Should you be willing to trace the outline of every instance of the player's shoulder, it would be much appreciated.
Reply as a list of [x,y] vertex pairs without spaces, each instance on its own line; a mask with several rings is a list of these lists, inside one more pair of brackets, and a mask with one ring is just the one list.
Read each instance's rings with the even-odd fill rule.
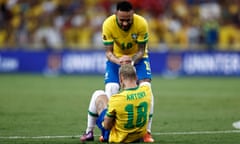
[[144,17],[140,15],[135,13],[134,16],[134,20],[142,22],[146,22],[146,21],[145,17]]
[[148,27],[147,25],[148,25],[146,20],[143,16],[136,14],[134,14],[134,18],[133,22],[134,20],[134,25],[138,27],[140,29]]
[[115,99],[119,99],[123,94],[124,93],[120,92],[119,93],[112,95],[111,98]]
[[118,100],[119,100],[125,97],[126,93],[126,91],[124,90],[122,90],[117,93],[111,96],[111,98]]
[[123,101],[125,96],[122,95],[122,93],[120,93],[112,95],[109,99],[109,103],[112,103],[113,105],[113,103],[117,104],[122,101]]
[[104,20],[103,24],[110,24],[116,21],[116,15],[114,14],[112,15],[111,15]]

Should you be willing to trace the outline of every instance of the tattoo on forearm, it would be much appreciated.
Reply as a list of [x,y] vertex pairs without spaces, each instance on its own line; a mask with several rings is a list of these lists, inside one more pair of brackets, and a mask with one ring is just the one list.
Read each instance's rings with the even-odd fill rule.
[[136,63],[142,58],[143,54],[140,52],[136,53],[132,58],[133,62]]
[[133,61],[135,62],[136,61],[138,57],[138,53],[136,53],[132,58]]
[[111,62],[113,60],[111,59],[115,56],[111,53],[108,54],[108,58]]
[[145,44],[140,44],[139,46],[139,50],[132,58],[133,62],[136,63],[143,57],[145,50]]

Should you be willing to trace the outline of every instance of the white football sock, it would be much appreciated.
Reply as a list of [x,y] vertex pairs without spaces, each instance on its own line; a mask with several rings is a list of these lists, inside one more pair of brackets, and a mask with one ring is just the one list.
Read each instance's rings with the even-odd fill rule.
[[93,115],[88,114],[88,118],[87,125],[86,133],[90,132],[88,131],[93,131],[95,127],[96,123],[96,121],[97,117],[91,116]]
[[[90,101],[88,112],[88,117],[87,126],[86,133],[90,132],[88,131],[93,131],[95,127],[96,124],[97,114],[96,106],[95,104],[97,97],[103,94],[104,94],[106,93],[102,90],[96,90],[93,94]],[[95,114],[96,116],[94,116]]]

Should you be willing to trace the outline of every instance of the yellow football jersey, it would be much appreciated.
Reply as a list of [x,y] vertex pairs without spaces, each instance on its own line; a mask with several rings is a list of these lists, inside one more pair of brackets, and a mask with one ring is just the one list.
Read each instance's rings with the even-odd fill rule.
[[[136,14],[134,14],[133,17],[133,23],[128,31],[125,31],[120,28],[118,24],[116,15],[113,15],[106,19],[103,24],[102,29],[102,36],[103,44],[106,45],[113,45],[113,52],[116,57],[120,57],[123,55],[127,55],[132,56],[138,51],[138,47],[137,45],[141,43],[147,43],[148,39],[148,25],[146,21],[143,17]],[[144,57],[148,57],[148,54],[147,47],[145,53]]]
[[110,97],[109,101],[108,106],[107,116],[116,118],[115,119],[114,125],[111,130],[109,138],[109,142],[114,142],[118,143],[121,142],[125,143],[129,142],[133,142],[143,137],[143,136],[147,131],[147,126],[149,119],[152,94],[151,89],[149,86],[145,85],[142,86],[125,90],[121,92]]

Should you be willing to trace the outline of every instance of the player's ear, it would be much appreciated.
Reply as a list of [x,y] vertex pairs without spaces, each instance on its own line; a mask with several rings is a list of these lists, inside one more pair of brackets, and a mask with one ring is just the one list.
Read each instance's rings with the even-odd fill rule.
[[125,87],[123,85],[123,78],[121,74],[119,74],[119,78],[120,88],[121,88]]

